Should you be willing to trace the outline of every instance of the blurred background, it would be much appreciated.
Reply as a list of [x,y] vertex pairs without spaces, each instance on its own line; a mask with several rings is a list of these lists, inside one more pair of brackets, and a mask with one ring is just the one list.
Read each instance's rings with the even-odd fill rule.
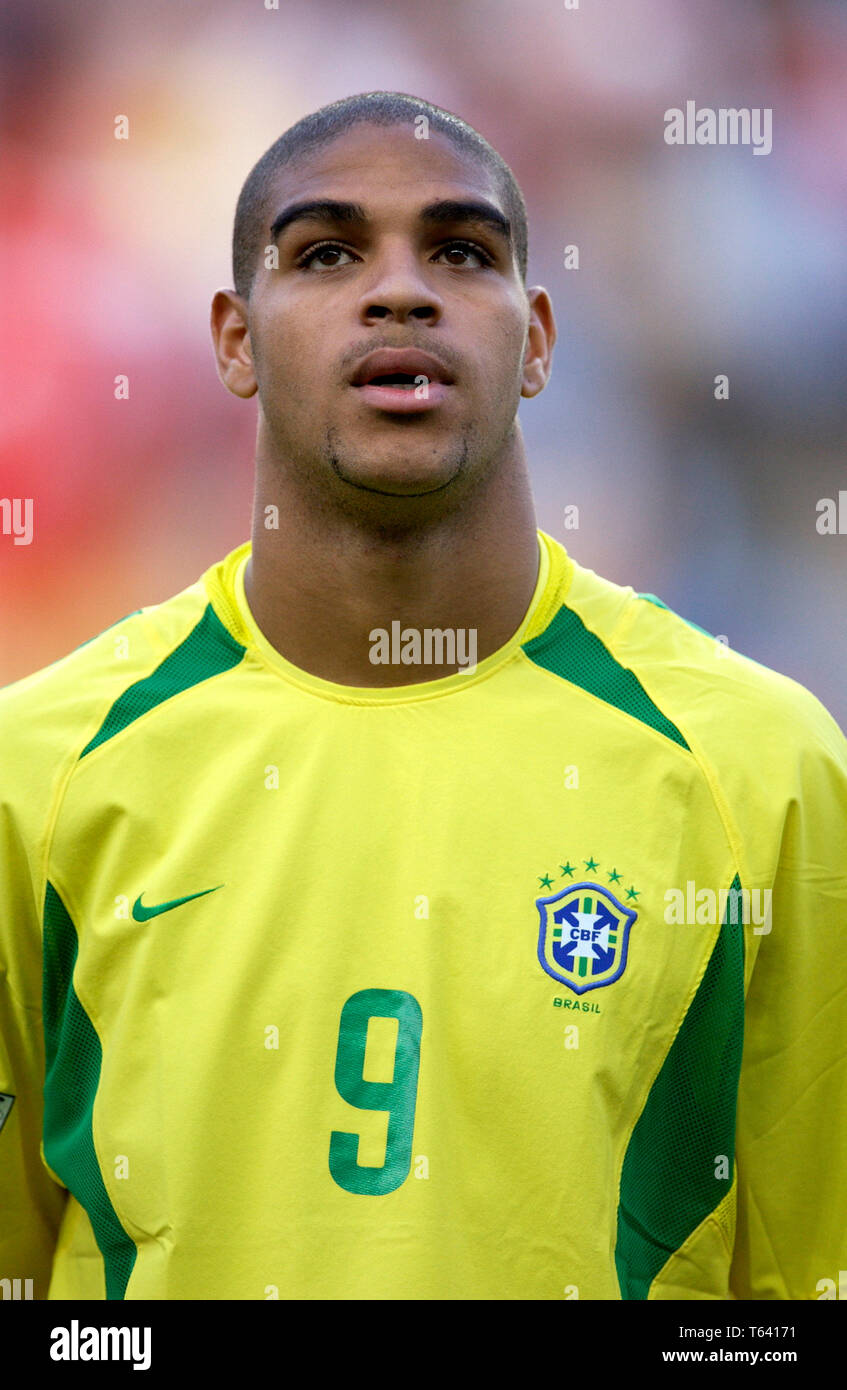
[[[4,400],[0,430],[0,498],[33,498],[35,531],[28,547],[0,533],[0,685],[48,664],[128,612],[171,596],[249,535],[256,403],[230,397],[216,378],[208,322],[213,290],[231,284],[229,236],[241,182],[264,150],[300,116],[344,95],[376,89],[407,91],[456,112],[479,129],[510,163],[524,191],[530,218],[530,281],[550,288],[559,326],[553,378],[543,395],[521,406],[540,524],[597,573],[651,594],[741,651],[807,685],[847,728],[847,504],[841,536],[817,533],[817,502],[846,490],[847,238],[847,4],[836,0],[583,0],[575,11],[560,0],[280,0],[276,10],[259,0],[74,0],[74,4],[5,0],[0,11],[0,134]],[[763,157],[749,147],[666,145],[664,111],[690,100],[702,107],[772,108],[773,152]],[[114,400],[114,377],[129,376],[130,400]],[[130,140],[113,138],[117,115],[129,117]],[[715,400],[715,376],[729,376],[729,400]],[[566,245],[579,246],[579,270],[564,268]],[[579,507],[579,529],[565,530],[565,508]]]

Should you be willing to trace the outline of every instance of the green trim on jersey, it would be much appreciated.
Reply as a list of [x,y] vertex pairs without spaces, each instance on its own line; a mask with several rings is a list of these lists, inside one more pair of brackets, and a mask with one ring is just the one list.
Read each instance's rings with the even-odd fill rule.
[[75,926],[56,890],[48,880],[45,899],[43,943],[43,1014],[46,1060],[44,1091],[43,1145],[46,1162],[89,1214],[92,1230],[104,1260],[106,1299],[122,1300],[137,1256],[137,1246],[121,1225],[104,1184],[93,1140],[92,1114],[101,1072],[102,1049],[96,1030],[76,994],[72,980],[79,946]]
[[100,728],[81,753],[81,758],[118,733],[150,710],[184,690],[237,665],[247,649],[235,640],[219,619],[212,606],[208,604],[200,620],[188,635],[161,663],[149,676],[132,684],[115,700]]
[[[699,987],[651,1089],[631,1136],[624,1159],[620,1184],[615,1261],[623,1300],[647,1300],[651,1282],[674,1253],[728,1193],[733,1184],[736,1110],[744,1034],[744,946],[739,877],[736,873],[729,893],[723,923]],[[716,1165],[724,1157],[728,1175],[716,1178]]]
[[80,650],[94,641],[100,636],[134,616],[141,614],[143,609],[134,610],[112,623],[88,639],[86,639],[75,648],[74,651]]
[[650,593],[637,593],[635,597],[649,602],[672,613],[697,631],[713,640],[717,640],[714,635],[689,619],[683,617],[674,610],[669,607],[666,603],[655,595]]
[[616,661],[601,639],[587,629],[575,611],[563,605],[545,630],[522,647],[525,654],[538,665],[567,680],[651,727],[688,750],[689,746],[681,733],[653,702],[633,672]]

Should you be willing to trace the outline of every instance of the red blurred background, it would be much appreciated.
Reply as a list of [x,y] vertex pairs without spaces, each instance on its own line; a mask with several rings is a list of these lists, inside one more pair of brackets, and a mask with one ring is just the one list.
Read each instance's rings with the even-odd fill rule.
[[[49,663],[133,609],[169,597],[249,534],[255,404],[230,397],[216,378],[207,318],[214,289],[231,284],[229,247],[236,196],[255,159],[297,118],[342,95],[377,89],[407,91],[453,110],[477,127],[513,166],[530,214],[530,281],[551,289],[560,328],[552,381],[541,397],[521,405],[540,522],[586,566],[650,593],[740,650],[804,683],[847,725],[847,536],[817,534],[817,502],[847,488],[845,445],[847,334],[847,7],[830,1],[606,0],[602,6],[499,0],[280,3],[277,10],[235,0],[43,3],[5,0],[0,23],[3,291],[7,311],[0,346],[5,394],[0,455],[0,498],[32,498],[36,525],[30,546],[0,533],[0,685]],[[663,113],[692,99],[700,105],[773,109],[773,152],[763,158],[749,148],[666,146]],[[563,268],[563,247],[580,246],[580,270]],[[715,401],[714,377],[729,375],[730,399]],[[579,505],[579,530],[564,530],[564,507]],[[116,375],[129,376],[130,400],[114,399]],[[129,117],[129,140],[113,138],[117,116]]]

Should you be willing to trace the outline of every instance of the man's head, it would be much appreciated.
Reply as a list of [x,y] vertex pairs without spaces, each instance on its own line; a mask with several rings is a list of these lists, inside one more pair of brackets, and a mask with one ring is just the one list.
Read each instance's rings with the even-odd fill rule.
[[[515,450],[519,395],[535,396],[546,384],[555,332],[547,292],[525,287],[526,223],[523,200],[509,168],[478,134],[452,114],[404,94],[375,93],[349,98],[304,118],[281,137],[250,172],[238,201],[233,242],[235,291],[218,291],[212,307],[212,327],[221,379],[236,396],[259,394],[258,464],[326,505],[397,525],[414,524],[450,510]],[[409,376],[407,389],[368,382],[390,367]],[[391,354],[403,350],[427,356],[391,363]],[[388,358],[370,360],[375,350],[388,350]]]
[[374,92],[344,98],[304,117],[280,136],[257,162],[243,184],[236,207],[232,243],[233,282],[237,293],[247,301],[266,242],[269,223],[266,213],[278,173],[282,168],[326,146],[357,124],[402,127],[418,141],[437,131],[490,172],[512,229],[514,251],[521,280],[526,281],[528,249],[527,215],[523,195],[512,171],[496,150],[472,127],[457,116],[426,101],[402,93]]

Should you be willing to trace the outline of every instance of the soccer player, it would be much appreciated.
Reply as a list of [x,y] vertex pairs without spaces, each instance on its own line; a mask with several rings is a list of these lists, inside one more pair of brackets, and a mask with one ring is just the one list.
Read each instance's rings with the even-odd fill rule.
[[730,650],[652,598],[597,576],[536,527],[517,407],[546,386],[556,331],[548,293],[527,286],[525,205],[511,171],[479,134],[455,116],[405,94],[369,93],[335,103],[297,122],[259,160],[240,193],[234,227],[234,289],[215,294],[211,322],[220,379],[239,398],[259,397],[253,536],[175,597],[141,610],[0,696],[0,1117],[0,1278],[33,1278],[36,1299],[819,1299],[847,1267],[847,876],[847,742],[829,713],[804,687]]

